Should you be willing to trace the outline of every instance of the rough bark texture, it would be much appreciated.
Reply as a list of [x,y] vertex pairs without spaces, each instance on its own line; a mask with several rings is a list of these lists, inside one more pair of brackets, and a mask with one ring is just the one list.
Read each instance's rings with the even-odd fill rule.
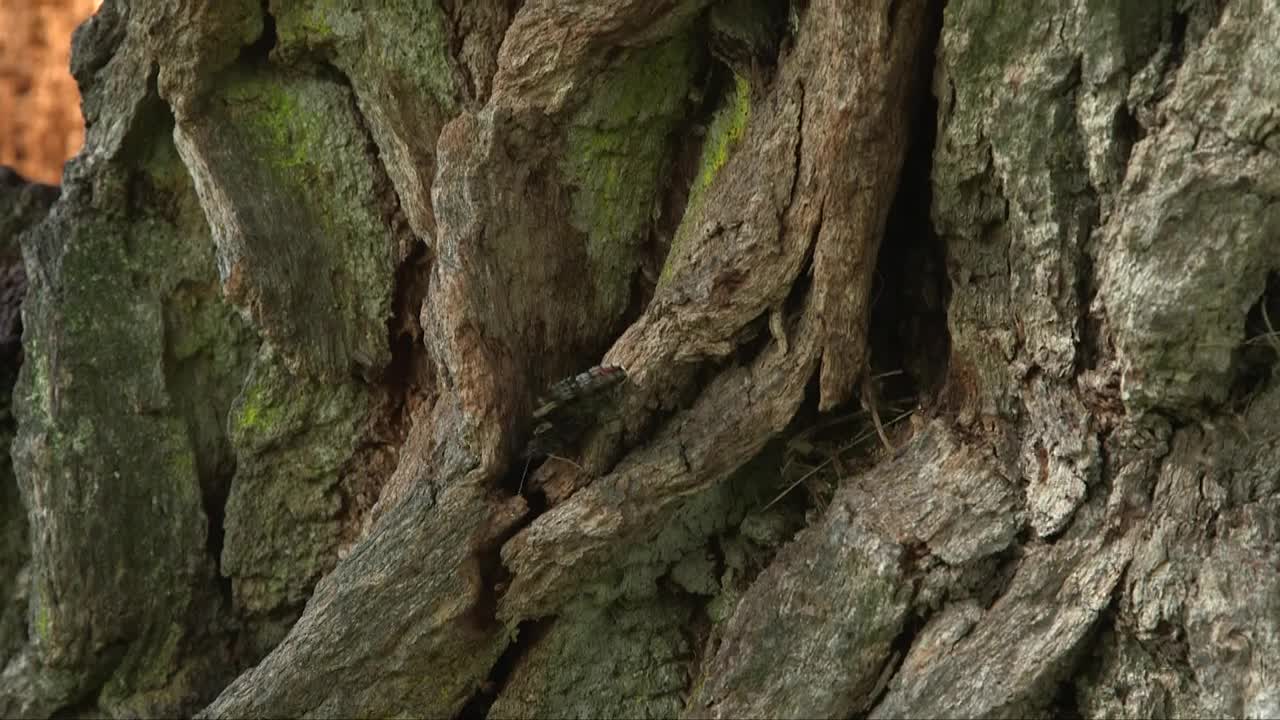
[[[109,2],[78,32],[73,67],[85,97],[87,149],[69,165],[60,196],[0,177],[0,229],[20,237],[27,276],[13,464],[1,512],[0,714],[513,717],[1262,717],[1280,715],[1276,435],[1280,246],[1280,8],[1263,0],[1137,3],[1070,0],[1024,7],[980,1],[500,0],[383,3],[376,9],[330,2]],[[627,380],[611,392],[564,401],[588,422],[556,431],[556,452],[525,457],[540,391],[597,363],[622,368]]]
[[[20,233],[39,222],[59,195],[55,187],[27,183],[22,177],[5,168],[0,168],[0,271],[0,343],[0,357],[3,367],[0,383],[7,390],[0,419],[0,442],[6,447],[12,442],[15,430],[11,396],[22,354],[22,326],[20,310],[27,283],[17,239]],[[0,584],[0,603],[0,651],[7,659],[15,656],[26,642],[27,630],[26,624],[30,575],[28,567],[31,554],[28,536],[28,524],[10,464],[6,462],[0,475]]]

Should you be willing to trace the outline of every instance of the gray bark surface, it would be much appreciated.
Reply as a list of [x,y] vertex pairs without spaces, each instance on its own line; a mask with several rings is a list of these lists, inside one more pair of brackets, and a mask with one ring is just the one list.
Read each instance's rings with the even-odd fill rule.
[[[450,0],[386,3],[109,1],[76,35],[73,69],[83,92],[88,141],[55,193],[0,173],[0,249],[6,334],[23,281],[22,344],[0,381],[22,364],[0,441],[12,437],[13,480],[0,476],[0,715],[253,717],[1273,717],[1280,714],[1278,495],[1280,315],[1280,5],[1262,0],[1131,3],[1076,0],[1021,6],[976,0],[792,0]],[[583,427],[553,427],[566,449],[525,459],[539,396],[550,384],[598,364],[624,369],[617,389],[568,402]]]

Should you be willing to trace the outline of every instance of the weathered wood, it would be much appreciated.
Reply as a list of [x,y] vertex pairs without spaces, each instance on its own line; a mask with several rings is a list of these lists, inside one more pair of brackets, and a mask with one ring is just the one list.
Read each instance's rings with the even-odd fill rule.
[[848,481],[834,499],[820,522],[800,533],[750,587],[729,621],[714,656],[708,658],[686,713],[689,717],[846,717],[869,709],[890,666],[892,644],[902,631],[907,612],[918,600],[910,578],[921,572],[943,574],[941,567],[960,569],[1003,551],[1012,544],[1017,526],[1014,489],[989,462],[962,445],[940,421],[925,427],[896,458]]
[[[20,225],[29,276],[13,460],[29,537],[17,541],[10,507],[0,511],[0,602],[0,681],[0,714],[270,716],[1048,717],[1269,716],[1279,714],[1274,624],[1278,285],[1280,9],[1265,0],[1007,5],[976,0],[900,1],[498,0],[348,4],[110,0],[78,36],[74,69],[84,91],[88,144],[48,214],[0,209],[0,232]],[[541,421],[536,396],[557,381],[598,365],[621,367],[606,413],[546,459],[520,456]],[[946,328],[909,316],[914,264],[936,242],[948,276],[922,279],[946,306]],[[912,384],[871,364],[946,379],[937,396],[892,397]],[[903,171],[908,146],[932,161]],[[909,430],[885,411],[912,408]],[[922,94],[931,62],[936,109]]]
[[[10,447],[16,430],[12,406],[12,390],[22,359],[21,334],[21,305],[28,287],[18,237],[41,221],[58,197],[58,188],[29,182],[7,168],[0,167],[0,336],[0,389],[5,391],[0,401],[0,446]],[[26,623],[29,598],[30,567],[29,519],[10,463],[6,462],[0,470],[0,589],[0,659],[21,658],[27,635]],[[47,694],[35,688],[23,688],[21,700],[13,690],[0,695],[0,712],[12,714],[48,711]],[[0,681],[19,681],[18,674],[5,668]]]

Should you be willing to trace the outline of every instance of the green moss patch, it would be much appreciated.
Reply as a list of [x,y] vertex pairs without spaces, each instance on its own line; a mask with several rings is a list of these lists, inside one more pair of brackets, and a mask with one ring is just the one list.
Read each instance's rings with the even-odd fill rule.
[[[672,244],[672,251],[683,242],[699,216],[705,194],[726,164],[745,133],[751,114],[751,103],[752,93],[749,80],[735,74],[733,83],[723,97],[709,124],[700,155],[697,174],[691,186],[684,216]],[[669,279],[668,266],[664,266],[658,285],[664,284]]]
[[699,163],[699,171],[691,189],[689,206],[697,206],[703,194],[710,186],[727,161],[732,151],[744,134],[751,112],[751,85],[744,77],[735,75],[734,84],[710,122]]
[[617,313],[625,307],[641,244],[653,217],[659,181],[668,164],[672,135],[687,110],[686,100],[698,59],[691,34],[683,33],[654,46],[630,52],[623,60],[599,78],[593,95],[570,123],[562,170],[572,191],[572,223],[587,235],[587,257],[603,313]]
[[340,528],[339,514],[342,504],[339,485],[346,466],[356,449],[373,406],[371,391],[354,381],[336,385],[292,375],[272,346],[264,345],[247,383],[231,409],[229,432],[236,459],[236,471],[226,509],[223,572],[232,578],[237,604],[252,613],[261,614],[301,603],[319,578],[335,564]]

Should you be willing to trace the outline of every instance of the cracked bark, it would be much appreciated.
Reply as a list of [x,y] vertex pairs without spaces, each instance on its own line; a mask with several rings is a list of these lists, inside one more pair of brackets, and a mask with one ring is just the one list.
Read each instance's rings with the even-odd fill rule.
[[[1280,713],[1274,640],[1277,362],[1280,92],[1279,11],[1261,0],[1138,5],[1073,2],[1020,10],[967,0],[794,1],[779,26],[751,0],[389,2],[377,12],[318,2],[108,2],[78,34],[73,66],[85,98],[87,150],[69,165],[60,198],[4,180],[0,226],[20,237],[28,278],[13,460],[24,515],[3,513],[0,714],[589,717],[1270,716]],[[535,397],[551,383],[600,363],[628,374],[564,457],[523,461]]]

